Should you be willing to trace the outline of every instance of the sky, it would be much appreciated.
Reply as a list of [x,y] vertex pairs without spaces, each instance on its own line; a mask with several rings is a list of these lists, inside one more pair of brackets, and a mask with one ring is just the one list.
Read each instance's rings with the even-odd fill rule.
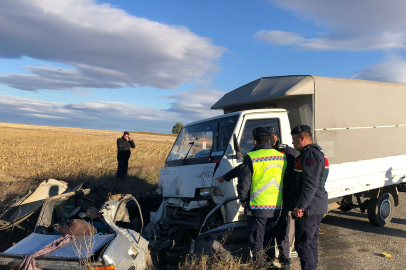
[[226,93],[261,77],[288,75],[309,75],[406,83],[406,1],[400,0],[339,0],[335,1],[315,0],[206,0],[202,1],[180,0],[14,0],[0,2],[0,122],[75,127],[96,129],[162,132],[169,133],[176,122],[187,123],[222,114],[222,111],[210,110],[211,106]]

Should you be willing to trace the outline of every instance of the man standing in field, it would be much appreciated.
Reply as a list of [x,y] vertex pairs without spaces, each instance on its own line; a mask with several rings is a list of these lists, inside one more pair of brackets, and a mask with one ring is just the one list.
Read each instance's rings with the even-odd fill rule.
[[135,144],[133,140],[129,137],[129,132],[125,131],[122,137],[117,139],[117,151],[118,149],[117,156],[118,166],[117,170],[116,177],[119,180],[125,180],[127,175],[128,165],[128,161],[131,155],[131,148],[135,148]]

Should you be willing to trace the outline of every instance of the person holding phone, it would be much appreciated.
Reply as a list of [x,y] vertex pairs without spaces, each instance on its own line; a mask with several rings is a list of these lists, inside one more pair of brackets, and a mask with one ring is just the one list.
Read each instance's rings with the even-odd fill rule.
[[131,148],[135,148],[135,144],[134,142],[131,138],[129,132],[125,131],[123,134],[123,136],[117,139],[117,156],[118,166],[116,175],[116,179],[119,180],[125,180],[127,176],[128,166],[128,161],[131,155]]

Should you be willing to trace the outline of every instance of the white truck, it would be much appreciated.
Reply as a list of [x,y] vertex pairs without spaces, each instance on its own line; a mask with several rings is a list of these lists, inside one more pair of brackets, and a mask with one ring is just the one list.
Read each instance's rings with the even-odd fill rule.
[[159,191],[164,198],[159,210],[151,214],[151,221],[167,222],[174,225],[200,230],[200,234],[226,224],[236,224],[245,218],[239,203],[236,189],[237,179],[227,182],[219,183],[215,179],[241,163],[243,155],[253,148],[252,129],[259,126],[274,127],[282,143],[291,145],[290,129],[299,124],[305,124],[311,126],[314,142],[322,147],[330,165],[330,173],[325,185],[329,198],[329,210],[338,208],[347,211],[354,207],[359,207],[363,213],[367,210],[369,221],[378,226],[383,226],[391,220],[395,206],[399,204],[398,191],[406,191],[406,141],[403,137],[406,133],[406,113],[404,109],[404,100],[406,100],[406,85],[402,84],[307,76],[282,76],[278,77],[264,77],[240,87],[224,95],[211,109],[223,109],[224,115],[195,122],[184,126],[173,146],[159,177]]

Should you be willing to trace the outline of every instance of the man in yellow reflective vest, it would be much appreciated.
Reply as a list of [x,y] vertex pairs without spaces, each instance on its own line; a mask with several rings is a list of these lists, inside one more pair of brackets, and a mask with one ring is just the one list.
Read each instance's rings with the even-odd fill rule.
[[273,148],[270,142],[270,134],[267,128],[262,127],[258,127],[253,130],[254,144],[255,146],[253,150],[245,155],[244,160],[238,175],[238,183],[237,188],[239,199],[245,206],[245,212],[247,216],[247,235],[250,248],[255,259],[259,259],[264,265],[263,249],[269,246],[274,246],[274,241],[277,231],[277,223],[280,216],[283,205],[282,190],[283,192],[283,179],[287,164],[285,154],[281,153]]

